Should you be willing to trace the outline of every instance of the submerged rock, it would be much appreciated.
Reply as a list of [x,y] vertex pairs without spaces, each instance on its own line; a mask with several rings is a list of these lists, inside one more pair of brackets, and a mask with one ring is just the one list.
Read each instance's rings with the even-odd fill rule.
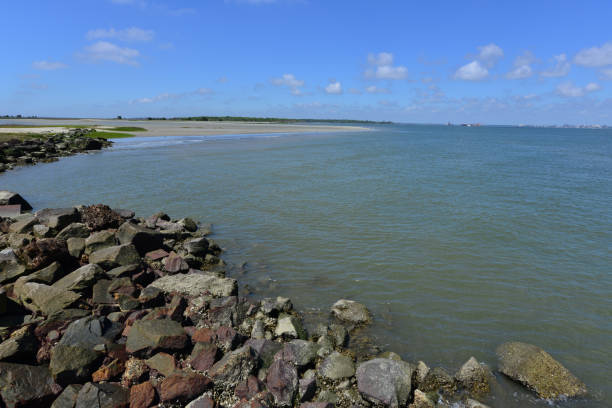
[[489,382],[492,377],[492,374],[486,366],[481,364],[472,356],[460,369],[456,376],[457,380],[473,395],[483,395],[490,392],[490,386]]
[[508,342],[499,346],[496,351],[499,361],[499,371],[533,391],[541,398],[548,399],[559,399],[584,395],[588,392],[586,386],[566,368],[546,352],[537,346],[520,342]]

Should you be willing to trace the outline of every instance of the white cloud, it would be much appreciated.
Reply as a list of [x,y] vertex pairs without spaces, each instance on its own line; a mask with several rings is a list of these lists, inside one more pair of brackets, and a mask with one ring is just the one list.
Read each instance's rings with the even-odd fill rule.
[[514,68],[509,72],[505,75],[509,79],[522,79],[530,77],[533,75],[533,71],[531,67],[531,63],[535,62],[535,58],[531,52],[528,51],[523,54],[517,57],[514,62]]
[[215,92],[211,89],[207,88],[199,88],[191,92],[175,93],[163,93],[150,97],[145,97],[137,99],[130,101],[133,105],[134,103],[145,104],[153,103],[168,100],[174,99],[178,99],[191,96],[204,96],[213,94]]
[[568,75],[570,70],[571,65],[567,58],[566,54],[560,54],[553,57],[555,61],[555,66],[548,70],[544,71],[540,74],[543,77],[562,77]]
[[489,73],[487,69],[481,65],[480,61],[473,61],[461,67],[455,72],[454,77],[456,79],[471,81],[476,81],[481,80],[487,77]]
[[389,94],[390,92],[391,91],[387,88],[382,88],[372,85],[373,86],[369,86],[366,88],[366,92],[372,94]]
[[558,85],[556,90],[559,95],[565,97],[579,97],[583,96],[587,93],[597,91],[601,89],[600,85],[596,83],[588,83],[585,87],[581,87],[574,85],[571,81],[567,81]]
[[496,64],[499,59],[503,58],[504,54],[502,48],[493,43],[486,45],[477,47],[480,53],[476,57],[477,61],[478,60],[488,68],[492,68]]
[[89,46],[85,47],[85,52],[84,57],[92,62],[105,61],[109,61],[121,64],[134,65],[138,65],[137,59],[140,55],[139,51],[137,50],[125,47],[121,47],[109,42],[103,41],[99,41]]
[[368,55],[368,62],[372,67],[368,68],[365,73],[366,77],[371,78],[382,79],[399,80],[407,78],[408,74],[407,68],[403,66],[393,66],[394,57],[392,53],[382,52],[381,53]]
[[35,61],[32,65],[34,69],[43,70],[54,70],[66,68],[69,67],[65,64],[60,62],[46,61]]
[[272,84],[278,86],[282,86],[290,88],[293,95],[301,95],[301,91],[299,88],[303,86],[305,82],[303,80],[299,80],[292,74],[283,74],[282,77],[274,78],[270,79]]
[[325,92],[328,94],[342,94],[342,87],[340,82],[336,81],[331,81],[325,88]]
[[154,37],[154,30],[147,30],[136,27],[131,27],[129,28],[116,30],[115,28],[105,29],[97,29],[88,31],[85,37],[89,40],[93,40],[106,38],[111,39],[116,39],[121,41],[136,42],[144,42],[151,41]]
[[600,47],[595,46],[590,48],[581,50],[574,58],[574,62],[578,65],[581,65],[589,67],[601,67],[609,65],[612,65],[612,41],[604,44]]

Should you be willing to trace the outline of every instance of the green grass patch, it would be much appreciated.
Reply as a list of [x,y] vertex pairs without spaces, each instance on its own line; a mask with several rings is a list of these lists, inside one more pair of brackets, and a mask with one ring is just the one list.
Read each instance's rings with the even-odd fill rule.
[[147,129],[140,127],[131,127],[125,126],[127,127],[115,127],[106,129],[104,129],[109,131],[124,132],[134,132],[147,131]]
[[86,135],[86,137],[95,138],[111,139],[116,138],[127,138],[134,137],[134,135],[126,133],[116,132],[97,131],[93,131]]

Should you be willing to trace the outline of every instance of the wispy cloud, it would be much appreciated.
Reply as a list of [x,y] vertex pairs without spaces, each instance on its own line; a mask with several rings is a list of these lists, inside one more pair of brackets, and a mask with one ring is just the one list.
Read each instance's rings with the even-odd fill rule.
[[564,97],[580,97],[585,95],[585,94],[597,91],[601,89],[600,85],[592,82],[583,87],[576,86],[570,81],[559,84],[556,89],[557,94]]
[[492,43],[486,45],[477,47],[479,51],[475,59],[479,61],[488,68],[494,67],[497,63],[504,55],[502,48],[497,45]]
[[493,68],[504,55],[502,48],[493,43],[481,46],[477,46],[478,54],[470,56],[475,59],[469,63],[462,66],[455,72],[454,77],[456,79],[470,81],[477,81],[485,79],[489,76],[489,69]]
[[342,94],[343,92],[341,83],[337,81],[333,80],[325,87],[325,92],[328,94]]
[[381,53],[368,55],[368,64],[371,66],[365,70],[365,76],[368,78],[398,80],[406,79],[408,75],[408,69],[404,66],[393,66],[394,58],[393,53],[382,52]]
[[43,70],[54,70],[63,69],[68,67],[69,66],[65,64],[60,62],[48,61],[42,60],[44,61],[36,61],[32,63],[32,65],[34,69]]
[[535,61],[535,57],[531,52],[527,51],[522,55],[518,56],[515,60],[513,66],[514,66],[512,70],[505,75],[509,79],[523,79],[531,77],[533,74],[533,70],[531,64]]
[[113,39],[130,42],[146,42],[151,41],[154,37],[154,31],[135,27],[132,27],[124,29],[117,29],[113,28],[105,29],[96,29],[88,31],[85,37],[90,40],[105,39]]
[[215,94],[213,90],[209,88],[199,88],[193,91],[178,93],[163,93],[150,97],[145,97],[132,100],[130,103],[135,104],[148,104],[162,101],[179,99],[191,96],[203,96]]
[[473,61],[461,67],[455,72],[454,77],[456,79],[470,81],[477,81],[485,79],[489,74],[488,70],[478,61]]
[[568,75],[570,71],[571,65],[567,58],[566,54],[560,54],[553,57],[555,62],[554,66],[548,70],[541,72],[541,77],[563,77]]
[[369,85],[366,89],[366,92],[372,94],[388,94],[392,92],[389,90],[391,89],[378,87],[374,85],[370,86]]
[[589,67],[601,67],[605,66],[612,65],[612,42],[608,42],[599,47],[597,46],[581,50],[574,58],[575,64],[584,66]]
[[295,95],[301,95],[300,87],[304,86],[305,82],[303,80],[299,80],[292,74],[283,74],[281,77],[273,78],[270,81],[273,85],[285,87],[291,89],[291,93]]
[[94,62],[108,61],[123,64],[135,66],[138,65],[137,59],[140,55],[139,51],[137,50],[125,47],[121,47],[115,44],[105,41],[99,41],[89,46],[85,47],[85,51],[82,55],[85,59]]

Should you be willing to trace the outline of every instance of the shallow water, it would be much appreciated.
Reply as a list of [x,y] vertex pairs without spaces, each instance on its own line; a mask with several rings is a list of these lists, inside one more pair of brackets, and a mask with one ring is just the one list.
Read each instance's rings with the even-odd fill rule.
[[[291,297],[297,308],[326,311],[338,298],[351,298],[367,304],[376,318],[370,332],[380,344],[411,361],[422,359],[431,366],[442,365],[453,372],[472,355],[495,367],[495,346],[507,340],[519,340],[540,345],[589,385],[593,399],[561,403],[562,407],[612,405],[612,386],[608,371],[612,364],[612,131],[600,130],[388,125],[374,128],[372,132],[301,135],[140,138],[118,140],[112,149],[8,172],[0,176],[0,189],[18,190],[35,208],[102,202],[117,207],[134,209],[143,217],[163,209],[174,217],[190,216],[215,225],[215,237],[226,249],[225,257],[232,265],[248,262],[239,279],[253,288],[258,295],[281,294]],[[489,403],[497,407],[550,406],[502,379],[502,388]]]

